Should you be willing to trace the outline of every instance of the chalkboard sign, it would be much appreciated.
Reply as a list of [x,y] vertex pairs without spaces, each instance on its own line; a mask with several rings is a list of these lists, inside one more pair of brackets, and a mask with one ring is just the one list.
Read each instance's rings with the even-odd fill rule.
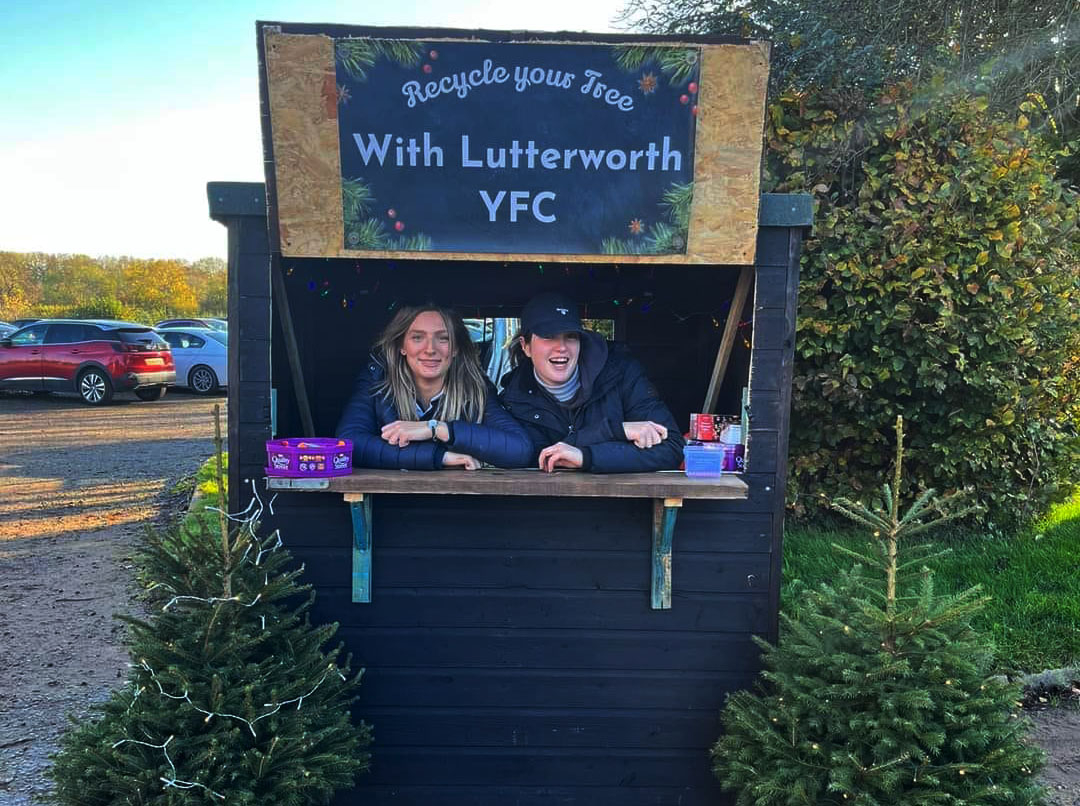
[[335,49],[345,248],[353,249],[588,254],[684,254],[693,189],[694,124],[698,106],[700,48],[582,45],[505,44],[338,38]]
[[585,40],[563,41],[558,34],[455,37],[443,29],[426,36],[378,35],[380,29],[330,28],[324,33],[264,31],[267,164],[281,252],[287,256],[386,256],[455,259],[573,259],[583,261],[751,264],[755,245],[763,109],[769,49],[762,43],[720,44],[581,35]]

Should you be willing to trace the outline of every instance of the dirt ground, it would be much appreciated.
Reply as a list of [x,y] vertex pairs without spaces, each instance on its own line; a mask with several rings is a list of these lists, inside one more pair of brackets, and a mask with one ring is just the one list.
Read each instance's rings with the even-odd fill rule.
[[163,400],[144,404],[128,395],[108,407],[89,408],[73,397],[35,397],[0,393],[0,806],[27,806],[50,786],[43,774],[70,715],[82,718],[126,678],[129,657],[121,642],[123,627],[112,615],[134,612],[131,552],[145,526],[186,505],[187,497],[171,492],[179,479],[194,472],[213,449],[212,407],[225,398],[202,398],[172,390]]
[[[44,773],[70,715],[79,720],[126,678],[128,657],[115,614],[136,612],[131,554],[142,529],[179,511],[188,502],[172,489],[181,478],[193,472],[212,451],[212,406],[224,398],[206,399],[171,391],[163,400],[149,404],[125,399],[105,408],[88,408],[73,398],[0,395],[0,806],[26,806],[50,788]],[[1051,789],[1051,806],[1080,806],[1080,708],[1033,710],[1034,738],[1051,756],[1043,779]]]

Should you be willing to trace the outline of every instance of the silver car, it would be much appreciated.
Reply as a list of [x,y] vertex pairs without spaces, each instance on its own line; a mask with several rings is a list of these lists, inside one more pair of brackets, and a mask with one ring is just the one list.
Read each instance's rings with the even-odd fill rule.
[[197,394],[211,394],[227,386],[227,332],[208,328],[188,327],[163,327],[155,329],[170,346],[176,370],[176,385],[189,388]]

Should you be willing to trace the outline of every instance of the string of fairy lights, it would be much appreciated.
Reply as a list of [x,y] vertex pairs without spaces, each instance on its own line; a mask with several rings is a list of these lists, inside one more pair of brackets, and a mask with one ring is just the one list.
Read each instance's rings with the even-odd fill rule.
[[[310,697],[335,673],[343,681],[348,680],[335,663],[330,662],[318,681],[304,693],[283,701],[263,703],[262,708],[269,709],[250,720],[237,714],[213,710],[195,702],[186,689],[180,694],[167,691],[148,661],[144,657],[132,668],[141,668],[149,677],[160,696],[170,700],[184,702],[192,709],[203,716],[203,722],[208,723],[215,718],[238,721],[246,726],[254,738],[258,736],[255,724],[294,704],[299,711],[305,700]],[[224,512],[226,518],[238,524],[253,538],[237,561],[236,568],[250,561],[256,568],[260,566],[265,555],[275,552],[284,545],[277,529],[261,543],[255,535],[255,527],[266,509],[273,515],[273,498],[264,505],[255,483],[251,479],[252,497],[243,511],[233,514]],[[112,744],[113,749],[130,743],[161,751],[171,775],[159,777],[163,789],[175,788],[182,790],[199,789],[224,802],[226,796],[199,782],[179,779],[177,768],[169,753],[169,745],[176,737],[174,733],[159,743],[124,736]],[[261,600],[262,594],[258,593],[249,601],[244,601],[239,595],[228,597],[201,597],[190,595],[175,595],[161,607],[166,612],[182,603],[213,607],[232,602],[242,607],[251,607]],[[148,689],[147,685],[137,685],[127,708],[128,712]],[[163,587],[173,590],[167,583],[159,582],[149,588]],[[265,616],[261,616],[261,629],[266,630]],[[269,576],[264,573],[264,586],[269,584]],[[219,508],[207,507],[208,511],[223,512]],[[252,557],[252,545],[257,545],[258,549]]]
[[[385,287],[380,273],[392,274],[398,270],[398,261],[354,261],[352,276],[347,280],[335,275],[340,273],[339,260],[326,258],[320,264],[300,266],[293,264],[285,266],[284,272],[290,282],[346,310],[355,310],[361,297],[369,298],[372,306],[385,304],[386,312],[393,312],[400,304],[399,300],[391,298],[381,301],[374,300]],[[680,309],[660,300],[654,290],[642,289],[631,293],[581,299],[583,319],[590,318],[590,307],[598,318],[610,317],[612,311],[624,310],[643,315],[659,313],[669,315],[681,324],[702,317],[716,329],[721,328],[733,300],[729,297],[703,309]],[[531,268],[540,276],[547,276],[560,270],[567,278],[587,276],[590,281],[597,281],[598,275],[597,264],[549,264],[537,263]],[[479,306],[472,302],[451,304],[455,309],[464,314],[474,311],[476,318],[491,317],[493,311],[518,310],[521,306],[500,304]],[[746,348],[750,346],[748,333],[752,320],[745,320],[737,323]],[[600,271],[620,277],[623,267],[618,264],[600,265]],[[649,265],[647,275],[639,279],[652,283],[655,279],[655,267]],[[355,277],[365,278],[370,286],[357,289]]]

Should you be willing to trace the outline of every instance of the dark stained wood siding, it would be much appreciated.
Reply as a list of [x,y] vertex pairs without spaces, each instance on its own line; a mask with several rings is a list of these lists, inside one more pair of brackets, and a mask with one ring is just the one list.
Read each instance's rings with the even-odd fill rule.
[[[706,750],[719,734],[717,714],[725,692],[748,685],[758,670],[758,652],[750,634],[766,634],[770,621],[771,514],[718,513],[714,502],[686,501],[674,540],[672,610],[650,609],[650,502],[633,500],[382,495],[374,501],[373,602],[360,607],[349,602],[348,510],[333,494],[280,493],[275,503],[276,525],[318,591],[314,618],[340,621],[340,636],[367,670],[357,714],[376,725],[375,765],[360,790],[380,802],[446,802],[502,803],[509,782],[517,795],[538,798],[557,782],[564,803],[716,803],[721,796],[709,773]],[[413,781],[452,787],[440,795],[406,785]]]
[[[373,602],[364,606],[350,602],[350,522],[348,509],[337,494],[281,492],[264,524],[277,529],[318,593],[313,618],[340,623],[339,637],[366,672],[355,714],[376,726],[372,773],[334,803],[478,806],[695,806],[728,802],[710,774],[707,750],[720,733],[718,714],[726,693],[750,684],[759,669],[754,635],[776,638],[791,368],[800,233],[792,227],[768,226],[760,230],[754,295],[744,314],[754,349],[737,340],[717,409],[737,413],[741,389],[751,378],[749,497],[741,501],[685,501],[674,536],[672,610],[650,608],[651,504],[650,500],[422,495],[424,473],[413,474],[418,494],[374,497]],[[416,262],[289,260],[281,262],[317,432],[330,434],[369,345],[396,305],[431,300],[453,305],[466,315],[514,315],[535,291],[557,287],[588,302],[588,317],[614,319],[684,427],[702,402],[720,331],[739,270],[727,267],[640,267]],[[231,482],[240,507],[247,502],[243,480],[260,477],[269,425],[268,380],[278,391],[278,433],[300,434],[300,423],[277,315],[269,316],[269,258],[255,247],[230,259],[231,317],[248,323],[231,359],[241,375],[230,397]]]

